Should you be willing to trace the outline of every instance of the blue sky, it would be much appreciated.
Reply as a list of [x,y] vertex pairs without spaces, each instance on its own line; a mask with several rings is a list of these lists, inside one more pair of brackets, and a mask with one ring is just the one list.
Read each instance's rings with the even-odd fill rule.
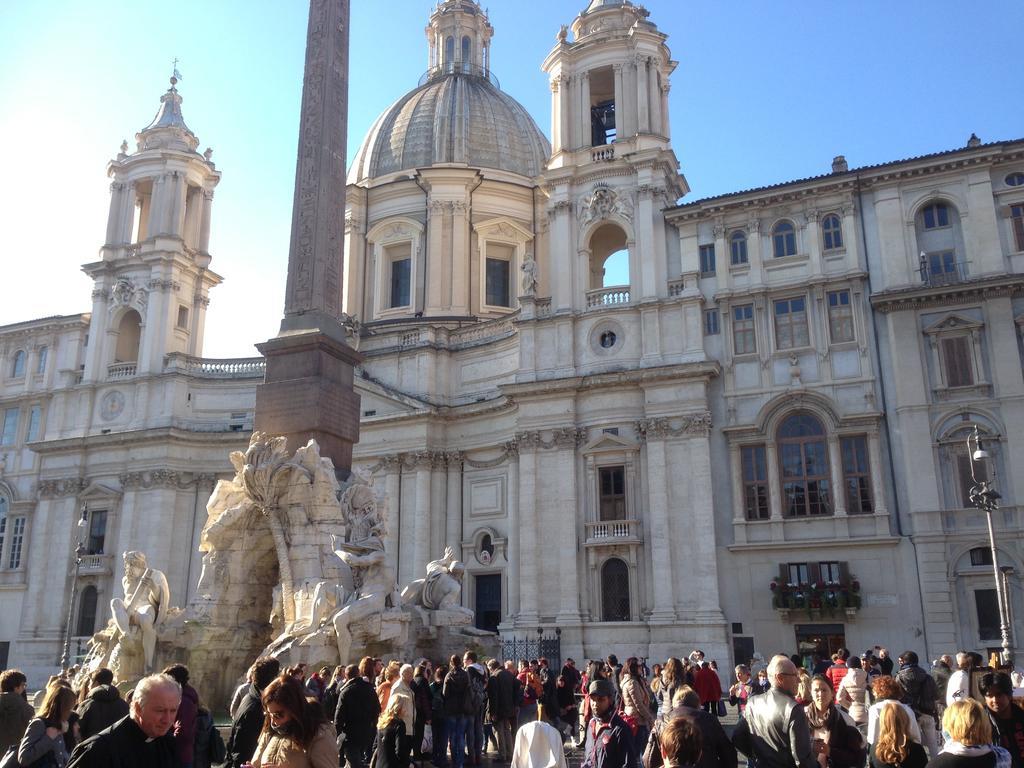
[[[225,176],[215,198],[212,242],[213,268],[227,279],[211,296],[205,354],[210,357],[253,355],[253,345],[275,333],[283,302],[307,9],[305,0],[177,0],[172,3],[142,3],[120,0],[48,0],[36,3],[0,2],[0,146],[4,147],[3,264],[0,324],[89,310],[91,286],[78,265],[95,260],[104,235],[109,193],[104,164],[153,117],[175,56],[180,58],[184,115]],[[855,167],[963,146],[973,130],[985,141],[1024,137],[1024,101],[1020,96],[1020,35],[1024,25],[1024,2],[993,0],[969,5],[949,0],[886,2],[755,2],[751,0],[650,0],[646,4],[678,62],[670,96],[674,147],[692,190],[690,199],[824,173],[837,153]],[[433,4],[430,0],[352,1],[349,157],[378,113],[413,86],[426,67],[424,28]],[[490,0],[488,9],[495,32],[491,66],[505,90],[525,105],[545,133],[550,133],[550,92],[539,64],[552,47],[560,24],[571,22],[586,0]]]

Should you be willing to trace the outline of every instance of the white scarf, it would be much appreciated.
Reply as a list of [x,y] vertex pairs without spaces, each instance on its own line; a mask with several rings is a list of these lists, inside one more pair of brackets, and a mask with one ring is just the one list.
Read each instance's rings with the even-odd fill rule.
[[954,740],[950,739],[945,742],[940,752],[961,756],[979,757],[991,752],[995,754],[996,760],[996,768],[1012,768],[1012,759],[1008,751],[998,745],[966,745]]

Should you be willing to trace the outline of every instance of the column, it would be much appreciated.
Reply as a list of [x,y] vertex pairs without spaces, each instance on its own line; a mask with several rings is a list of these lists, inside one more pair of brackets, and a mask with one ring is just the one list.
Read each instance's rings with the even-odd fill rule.
[[414,537],[413,542],[412,573],[415,578],[421,578],[425,571],[426,565],[429,560],[430,531],[431,525],[430,515],[431,511],[431,474],[434,464],[434,454],[428,451],[418,454],[416,458],[415,489]]
[[658,68],[655,59],[652,58],[648,60],[649,66],[649,93],[650,127],[652,133],[659,135],[666,135],[662,123],[662,102]]
[[[567,149],[574,150],[581,146],[581,142],[579,134],[580,121],[576,116],[570,114],[569,122],[570,128],[570,141]],[[577,110],[580,102],[579,95],[579,75],[570,76],[569,83],[570,93],[569,102],[573,111]]]
[[773,441],[767,441],[766,446],[766,468],[768,476],[770,520],[782,522],[783,518],[782,508],[783,502],[777,446]]
[[[468,315],[470,311],[470,297],[468,272],[474,256],[471,252],[471,241],[470,230],[467,217],[467,204],[458,200],[453,205],[453,226],[452,237],[453,251],[451,265],[451,287],[450,308],[452,315]],[[511,279],[515,280],[514,273]]]
[[733,517],[734,539],[737,544],[746,543],[747,539],[745,525],[746,518],[745,495],[740,444],[730,443],[729,448],[729,463],[731,471],[733,502]]
[[670,104],[669,99],[670,83],[666,76],[662,84],[659,94],[659,102],[661,106],[662,124],[665,138],[671,140]]
[[119,216],[117,224],[116,243],[129,243],[132,239],[136,210],[139,202],[137,198],[136,187],[134,183],[128,183],[124,192],[123,202],[119,212]]
[[503,624],[511,624],[520,610],[520,588],[519,503],[519,464],[518,445],[512,441],[509,445],[509,531],[506,549],[507,570],[506,574],[507,588],[507,601],[503,617]]
[[698,433],[687,440],[685,446],[687,463],[690,479],[689,492],[690,509],[692,513],[692,534],[694,563],[686,565],[684,570],[697,578],[692,591],[696,593],[696,620],[703,623],[720,623],[724,632],[724,617],[721,609],[715,547],[704,543],[715,542],[715,525],[713,507],[709,504],[703,504],[699,501],[713,497],[710,454],[709,426],[702,435],[700,427],[687,430]]
[[867,434],[867,442],[870,476],[870,481],[875,515],[888,515],[888,511],[885,492],[886,486],[881,456],[880,436],[878,431],[872,431]]
[[833,488],[834,511],[835,517],[846,517],[848,513],[843,478],[842,456],[839,437],[833,434],[829,436],[827,443],[831,481]]
[[445,533],[445,546],[449,546],[460,554],[461,538],[462,498],[462,474],[464,455],[458,451],[447,453],[446,512],[444,525]]
[[667,623],[675,620],[673,588],[673,578],[658,577],[658,574],[674,574],[673,555],[670,544],[666,455],[665,443],[658,431],[649,430],[646,448],[648,471],[650,526],[650,547],[654,574],[653,583],[654,604],[649,623]]
[[613,64],[614,78],[614,89],[616,132],[616,140],[621,139],[626,135],[624,123],[625,115],[622,63]]
[[122,242],[118,238],[120,230],[120,222],[122,214],[122,208],[124,204],[124,183],[114,181],[110,186],[111,193],[106,234],[106,244],[114,244]]
[[184,188],[185,184],[183,176],[177,172],[172,172],[171,177],[171,191],[170,220],[168,230],[169,234],[181,236],[183,232],[184,196]]
[[581,619],[579,604],[580,592],[578,574],[577,481],[576,430],[570,430],[555,441],[561,444],[555,459],[559,484],[558,503],[558,523],[560,546],[564,548],[558,562],[559,590],[560,595],[557,621],[559,625],[579,623]]
[[202,206],[198,242],[198,250],[204,254],[209,252],[209,245],[211,226],[212,202],[214,195],[213,190],[202,190]]
[[[416,286],[421,284],[422,271],[427,269],[430,265],[442,263],[443,233],[445,219],[444,214],[445,202],[432,200],[429,207],[428,241],[427,251],[422,258],[416,259],[412,277],[414,283],[412,287],[413,305],[429,310],[442,307],[442,282],[440,278],[440,268],[435,270],[436,278],[428,271],[426,275],[427,295],[423,297],[423,305],[418,303]],[[390,285],[382,285],[378,290],[383,299],[382,307],[387,307],[390,294]],[[384,258],[384,250],[380,249],[381,257]],[[381,272],[387,278],[387,269]]]
[[591,95],[589,77],[589,73],[585,72],[579,76],[581,83],[580,112],[581,147],[588,147],[592,146]]
[[622,135],[628,138],[633,136],[638,132],[636,94],[637,90],[636,86],[637,74],[635,60],[630,60],[624,65],[623,74],[623,84],[622,109],[616,104],[617,118],[622,115]]
[[393,569],[397,579],[398,565],[399,519],[401,499],[401,476],[402,454],[384,457],[386,504],[386,509],[388,536],[392,545],[386,552],[388,565]]
[[518,628],[531,629],[539,622],[537,593],[540,586],[538,579],[536,494],[537,446],[540,434],[528,433],[520,442],[519,503],[520,518],[516,528],[519,533],[519,545],[517,555],[519,562],[520,611],[516,622]]
[[560,75],[558,79],[559,99],[559,130],[558,149],[562,151],[566,151],[570,149],[572,143],[570,125],[571,106],[570,99],[571,82],[569,76],[565,75]]
[[551,108],[551,132],[552,154],[555,154],[560,151],[562,146],[561,125],[561,97],[559,85],[559,80],[556,76],[549,81],[549,87],[552,95]]
[[631,288],[631,301],[635,303],[639,300],[657,297],[659,288],[656,272],[658,264],[653,252],[653,244],[650,240],[652,235],[655,210],[653,197],[656,191],[649,185],[642,185],[637,192],[637,203],[635,229],[637,263],[633,263],[632,252],[630,268]]
[[648,100],[648,83],[647,58],[638,56],[636,59],[637,81],[636,93],[637,95],[638,133],[650,133],[650,114]]
[[153,179],[152,190],[150,196],[147,229],[147,237],[152,237],[163,232],[164,226],[164,204],[166,197],[164,190],[168,183],[165,175],[161,175]]

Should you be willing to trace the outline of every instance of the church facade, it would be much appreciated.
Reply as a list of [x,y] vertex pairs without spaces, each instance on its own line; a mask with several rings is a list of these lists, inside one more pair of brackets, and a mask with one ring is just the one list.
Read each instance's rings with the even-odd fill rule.
[[[839,157],[822,176],[692,202],[671,143],[668,102],[674,67],[666,37],[640,5],[595,0],[561,33],[543,65],[552,89],[550,140],[489,71],[493,27],[473,0],[445,0],[429,16],[425,77],[376,121],[350,168],[346,200],[344,310],[365,361],[356,382],[363,416],[353,462],[386,491],[399,582],[408,583],[449,545],[467,565],[462,599],[481,625],[511,639],[558,634],[563,657],[678,655],[698,647],[724,667],[752,656],[885,645],[933,656],[961,648],[985,652],[999,645],[999,613],[984,515],[970,508],[971,465],[965,438],[978,428],[1003,505],[994,517],[1008,613],[1021,616],[1021,479],[1014,475],[1024,417],[1024,141],[984,144],[853,170]],[[198,537],[214,480],[231,472],[226,454],[247,444],[262,360],[205,360],[201,340],[210,290],[220,281],[207,248],[217,170],[184,121],[173,82],[155,120],[110,164],[111,210],[101,260],[83,267],[95,282],[92,312],[0,327],[0,648],[9,663],[40,675],[53,669],[69,636],[73,654],[102,622],[124,569],[115,553],[137,548],[169,576],[173,602],[184,606],[199,576]]]

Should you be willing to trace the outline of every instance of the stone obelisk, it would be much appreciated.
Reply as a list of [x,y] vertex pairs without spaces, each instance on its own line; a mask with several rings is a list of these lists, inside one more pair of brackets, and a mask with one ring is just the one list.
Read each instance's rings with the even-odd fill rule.
[[344,248],[345,169],[348,96],[349,0],[311,0],[309,14],[284,317],[278,335],[257,347],[267,360],[265,381],[256,392],[255,429],[288,438],[290,451],[316,438],[323,455],[331,458],[339,475],[347,475],[351,465],[352,445],[359,440],[359,397],[353,390],[353,369],[362,359],[346,342],[346,332],[340,323]]

